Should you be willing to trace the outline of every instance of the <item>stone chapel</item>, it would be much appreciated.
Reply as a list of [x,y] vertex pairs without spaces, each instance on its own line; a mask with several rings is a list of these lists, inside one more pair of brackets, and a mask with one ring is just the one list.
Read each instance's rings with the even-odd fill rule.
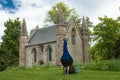
[[32,36],[29,37],[27,32],[27,28],[26,24],[25,19],[23,19],[22,26],[21,25],[20,40],[19,59],[19,66],[30,66],[37,65],[48,64],[57,65],[61,65],[60,59],[63,53],[63,39],[66,38],[68,43],[68,48],[69,52],[73,59],[73,63],[87,63],[89,60],[88,42],[88,28],[85,21],[84,16],[82,20],[81,30],[78,30],[78,29],[73,16],[71,18],[67,23],[64,18],[64,14],[61,8],[59,8],[58,11],[58,15],[57,24],[54,25],[41,28],[39,28],[37,27],[33,33]]

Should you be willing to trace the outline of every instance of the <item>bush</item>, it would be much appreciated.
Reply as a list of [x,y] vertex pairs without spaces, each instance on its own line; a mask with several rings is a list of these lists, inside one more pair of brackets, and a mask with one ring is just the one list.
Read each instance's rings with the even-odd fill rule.
[[84,69],[90,70],[94,70],[107,71],[120,71],[120,60],[102,60],[102,61],[95,63],[90,63],[84,66]]
[[7,67],[18,66],[18,58],[12,54],[0,54],[0,71],[2,71],[6,69]]
[[6,62],[1,56],[0,58],[0,71],[2,71],[6,69],[7,65],[6,66]]

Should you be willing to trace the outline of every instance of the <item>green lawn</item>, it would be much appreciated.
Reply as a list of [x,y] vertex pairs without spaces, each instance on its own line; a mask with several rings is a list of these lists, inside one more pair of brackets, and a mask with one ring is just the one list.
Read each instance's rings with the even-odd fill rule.
[[81,72],[79,73],[68,75],[63,75],[62,68],[63,67],[52,67],[42,66],[42,67],[26,68],[12,68],[2,72],[0,72],[0,80],[119,80],[120,78],[120,72],[104,71],[95,71],[85,70],[81,70]]

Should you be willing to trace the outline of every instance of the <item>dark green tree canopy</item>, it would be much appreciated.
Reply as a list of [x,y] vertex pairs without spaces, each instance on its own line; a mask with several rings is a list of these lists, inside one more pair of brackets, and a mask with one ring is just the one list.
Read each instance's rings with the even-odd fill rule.
[[111,18],[109,18],[106,16],[103,18],[99,17],[99,19],[100,23],[95,26],[94,29],[94,35],[93,33],[94,37],[94,41],[97,43],[93,46],[92,50],[92,54],[94,55],[98,55],[101,56],[102,59],[106,59],[119,58],[115,56],[118,55],[120,56],[120,53],[117,52],[115,48],[115,47],[119,47],[120,48],[118,45],[119,44],[120,36],[120,22],[119,24],[118,20],[115,20]]
[[10,19],[5,22],[4,25],[6,29],[5,31],[4,29],[4,36],[2,37],[3,41],[1,45],[1,47],[6,49],[7,51],[4,52],[14,54],[18,56],[19,43],[19,39],[20,27],[20,22],[18,17],[16,20],[14,20]]
[[18,65],[19,50],[19,39],[20,27],[20,23],[19,18],[17,18],[14,20],[10,19],[5,22],[4,21],[4,25],[6,29],[4,30],[4,34],[2,38],[3,41],[2,41],[0,49],[0,71],[5,69],[5,68],[9,66]]

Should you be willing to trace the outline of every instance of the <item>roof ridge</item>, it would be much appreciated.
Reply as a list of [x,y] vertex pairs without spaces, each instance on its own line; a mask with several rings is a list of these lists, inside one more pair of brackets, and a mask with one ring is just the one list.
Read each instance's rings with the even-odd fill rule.
[[49,25],[51,26],[43,27],[36,30],[38,30],[47,28],[56,26],[58,24],[53,24],[55,25]]

